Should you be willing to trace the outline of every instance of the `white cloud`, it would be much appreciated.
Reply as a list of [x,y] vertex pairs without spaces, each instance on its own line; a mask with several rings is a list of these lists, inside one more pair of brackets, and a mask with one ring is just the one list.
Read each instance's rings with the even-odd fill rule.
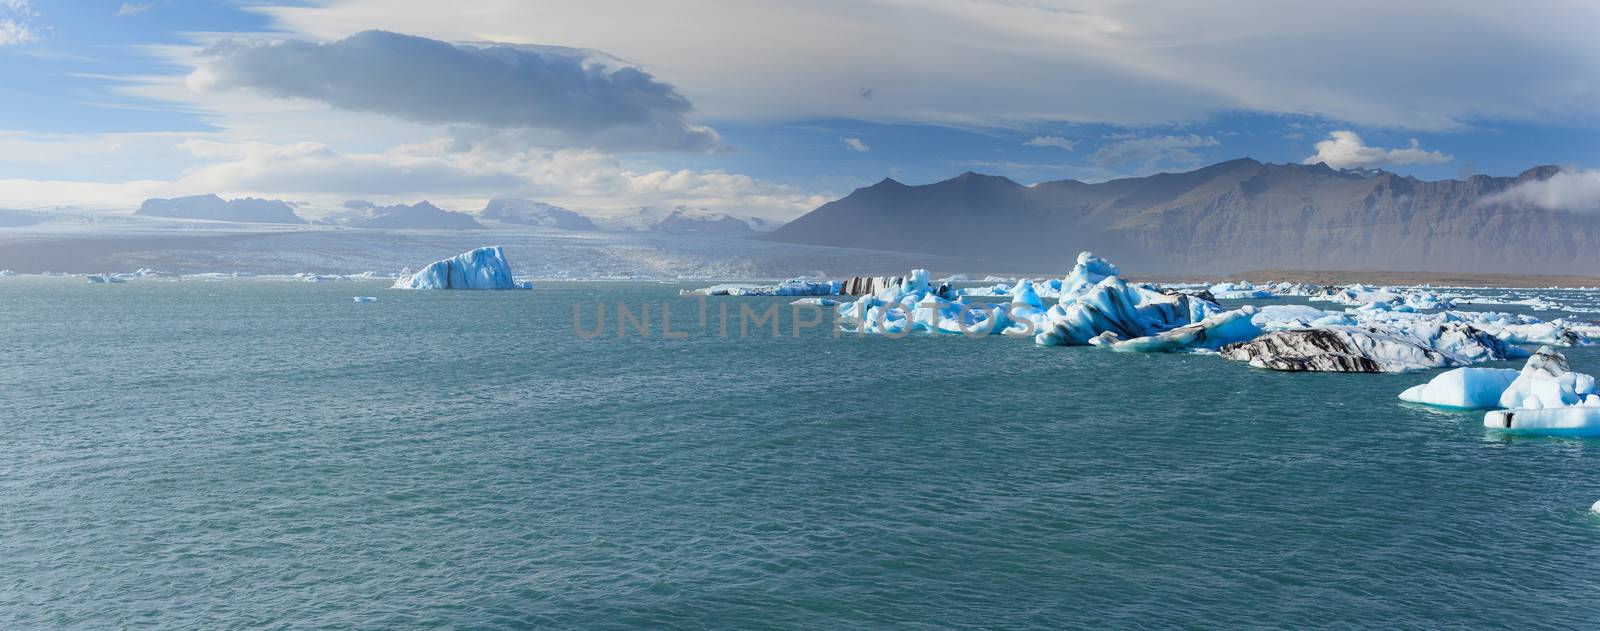
[[1423,150],[1416,139],[1411,139],[1409,148],[1389,149],[1367,146],[1357,133],[1346,130],[1331,131],[1327,139],[1315,143],[1316,153],[1304,159],[1303,164],[1325,163],[1332,168],[1339,169],[1354,167],[1373,167],[1385,165],[1422,164],[1438,164],[1451,161],[1453,157],[1440,152]]
[[[756,119],[856,118],[987,123],[1041,119],[1135,124],[1164,123],[1238,110],[1314,115],[1364,126],[1445,129],[1484,119],[1594,121],[1600,109],[1600,91],[1588,77],[1600,76],[1600,40],[1591,32],[1600,19],[1600,3],[1557,0],[1535,12],[1512,0],[1464,3],[1442,0],[1395,3],[1284,3],[1271,0],[1229,0],[1151,4],[1093,0],[865,0],[853,3],[816,2],[685,0],[668,4],[650,0],[596,0],[580,3],[530,3],[519,0],[479,0],[471,11],[439,12],[434,0],[329,0],[304,6],[260,7],[279,28],[325,41],[374,27],[453,41],[489,40],[591,47],[643,63],[689,96],[708,117]],[[873,86],[873,99],[860,98],[861,86]]]
[[27,24],[8,19],[0,19],[0,46],[25,44],[33,41],[37,38]]
[[1074,149],[1076,142],[1059,136],[1037,136],[1022,144],[1026,146],[1039,147],[1054,147],[1069,151]]
[[348,111],[376,113],[426,124],[470,124],[496,129],[543,129],[563,134],[568,145],[614,149],[706,151],[721,147],[716,132],[686,120],[693,107],[676,89],[643,71],[590,50],[487,42],[460,44],[382,31],[364,31],[346,38],[322,44],[293,40],[272,42],[226,39],[211,44],[198,55],[199,64],[185,83],[200,91],[251,90],[270,97],[310,100]]
[[853,137],[845,137],[840,139],[846,147],[855,152],[870,152],[870,147],[864,143],[861,139]]
[[123,17],[137,15],[148,11],[151,7],[147,4],[140,4],[123,2],[117,11],[116,16]]
[[673,207],[681,205],[787,221],[826,202],[827,198],[787,186],[720,170],[665,169],[626,164],[615,156],[594,150],[514,149],[450,137],[372,151],[341,151],[320,142],[273,143],[229,141],[225,133],[45,136],[0,131],[0,152],[38,156],[52,166],[88,159],[97,153],[149,158],[181,155],[166,170],[182,174],[175,179],[147,179],[124,182],[93,181],[96,169],[81,171],[82,180],[50,177],[0,179],[0,207],[62,205],[130,209],[147,197],[167,197],[216,192],[226,197],[252,196],[302,200],[330,208],[349,198],[364,197],[387,203],[410,202],[426,197],[446,206],[471,207],[490,197],[529,197],[577,208],[600,210],[642,206]]
[[1521,207],[1560,211],[1583,212],[1600,212],[1600,170],[1594,169],[1572,170],[1563,169],[1547,179],[1526,181],[1515,185],[1501,193],[1485,198],[1484,203],[1508,203]]
[[29,43],[38,40],[38,33],[29,23],[29,19],[38,16],[26,0],[5,0],[0,5],[0,32],[0,47],[12,45],[19,45]]
[[1136,162],[1141,163],[1141,170],[1148,170],[1164,164],[1183,165],[1192,164],[1201,160],[1201,156],[1190,149],[1217,146],[1221,144],[1215,137],[1191,134],[1186,136],[1168,135],[1130,138],[1102,146],[1090,156],[1091,161],[1102,167],[1110,167]]

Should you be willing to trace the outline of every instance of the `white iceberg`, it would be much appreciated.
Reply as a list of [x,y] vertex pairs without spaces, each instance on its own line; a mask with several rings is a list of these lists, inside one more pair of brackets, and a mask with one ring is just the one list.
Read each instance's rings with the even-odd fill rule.
[[808,297],[796,299],[789,304],[794,305],[806,305],[824,307],[832,307],[837,306],[838,302],[832,299],[820,297]]
[[700,294],[710,296],[828,296],[841,294],[842,285],[841,281],[816,281],[796,278],[784,281],[775,285],[761,285],[733,283],[714,285],[709,287],[683,292],[685,294]]
[[1501,396],[1520,372],[1513,369],[1479,368],[1468,367],[1451,370],[1441,374],[1426,383],[1411,387],[1400,394],[1399,398],[1405,401],[1455,409],[1473,410],[1498,408]]
[[1226,282],[1212,285],[1207,289],[1215,298],[1224,300],[1231,299],[1273,299],[1282,295],[1270,290],[1258,288],[1250,282]]
[[1509,384],[1498,399],[1499,408],[1533,409],[1572,406],[1583,402],[1586,396],[1596,394],[1596,382],[1592,376],[1571,371],[1564,355],[1545,345],[1533,354],[1513,382]]
[[515,280],[502,247],[491,246],[478,248],[453,257],[435,262],[414,273],[400,277],[392,286],[396,289],[436,289],[493,290],[531,289],[531,284]]
[[1552,408],[1499,410],[1486,412],[1483,426],[1506,434],[1579,437],[1600,436],[1600,397],[1596,397],[1592,405],[1586,401],[1584,405]]
[[359,303],[367,303],[376,302],[378,298],[371,296],[355,296],[352,301]]

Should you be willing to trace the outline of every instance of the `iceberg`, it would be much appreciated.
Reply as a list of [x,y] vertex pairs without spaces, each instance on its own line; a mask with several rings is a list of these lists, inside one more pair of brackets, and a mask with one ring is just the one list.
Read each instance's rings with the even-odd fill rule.
[[1283,295],[1267,289],[1260,289],[1250,282],[1241,282],[1237,283],[1227,282],[1212,285],[1206,290],[1217,299],[1273,299]]
[[1034,339],[1041,346],[1083,346],[1106,331],[1126,340],[1151,336],[1205,319],[1222,311],[1218,305],[1202,298],[1180,293],[1164,293],[1150,286],[1129,285],[1119,277],[1115,266],[1089,252],[1082,252],[1071,274],[1062,283],[1062,293],[1058,304],[1045,313],[1039,324],[1042,330]]
[[1357,326],[1330,326],[1310,329],[1273,331],[1248,342],[1235,343],[1221,348],[1221,355],[1228,359],[1247,362],[1252,366],[1277,370],[1303,372],[1404,372],[1458,366],[1477,362],[1506,359],[1510,351],[1504,343],[1488,334],[1461,323],[1447,323],[1432,331],[1419,332]]
[[708,296],[831,296],[840,294],[842,285],[840,281],[814,281],[796,278],[784,281],[776,285],[722,284],[684,292],[686,294],[702,294]]
[[353,301],[357,303],[367,303],[376,302],[378,298],[371,296],[353,296]]
[[1514,381],[1510,383],[1498,399],[1498,408],[1537,409],[1578,405],[1589,395],[1596,395],[1596,381],[1591,375],[1571,372],[1565,356],[1546,345],[1538,349],[1529,359]]
[[808,297],[796,299],[789,304],[794,305],[807,305],[823,307],[834,307],[838,305],[837,301],[828,298],[818,297]]
[[0,277],[5,277],[14,276],[17,274],[13,270],[7,269],[0,269]]
[[[1198,348],[1214,349],[1226,344],[1252,339],[1260,335],[1262,331],[1253,321],[1256,311],[1255,307],[1247,306],[1240,309],[1213,315],[1197,323],[1181,326],[1155,335],[1110,343],[1112,349],[1118,351],[1145,352],[1173,352]],[[1091,339],[1090,343],[1096,345],[1096,340]]]
[[1593,405],[1586,401],[1583,405],[1553,408],[1501,410],[1486,412],[1483,426],[1505,434],[1580,437],[1600,436],[1600,397],[1596,397]]
[[1501,396],[1509,385],[1516,379],[1519,372],[1513,369],[1481,368],[1468,367],[1451,370],[1441,374],[1426,383],[1411,387],[1400,394],[1399,398],[1405,401],[1453,409],[1473,410],[1498,408]]
[[402,276],[392,286],[396,289],[451,289],[494,290],[531,289],[531,284],[515,280],[502,248],[498,245],[475,249],[450,258],[435,262],[412,274]]

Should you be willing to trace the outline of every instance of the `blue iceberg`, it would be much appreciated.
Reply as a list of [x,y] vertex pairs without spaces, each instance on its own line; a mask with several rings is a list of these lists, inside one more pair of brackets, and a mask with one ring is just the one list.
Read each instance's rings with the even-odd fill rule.
[[392,287],[398,289],[442,289],[489,290],[531,289],[531,283],[515,281],[502,247],[490,246],[475,249],[453,257],[435,262],[412,274],[401,276]]

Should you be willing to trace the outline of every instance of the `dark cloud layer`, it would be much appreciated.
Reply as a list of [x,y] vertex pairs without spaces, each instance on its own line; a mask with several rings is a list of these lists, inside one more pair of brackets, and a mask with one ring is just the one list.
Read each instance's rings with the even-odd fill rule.
[[365,31],[340,40],[321,44],[295,40],[272,42],[223,40],[204,51],[203,82],[212,89],[252,89],[274,97],[312,99],[345,110],[372,112],[423,123],[479,125],[498,129],[528,128],[554,130],[571,144],[623,150],[708,151],[719,147],[715,131],[688,123],[692,104],[673,87],[636,68],[596,62],[591,52],[570,48],[497,44],[457,44],[383,31]]

